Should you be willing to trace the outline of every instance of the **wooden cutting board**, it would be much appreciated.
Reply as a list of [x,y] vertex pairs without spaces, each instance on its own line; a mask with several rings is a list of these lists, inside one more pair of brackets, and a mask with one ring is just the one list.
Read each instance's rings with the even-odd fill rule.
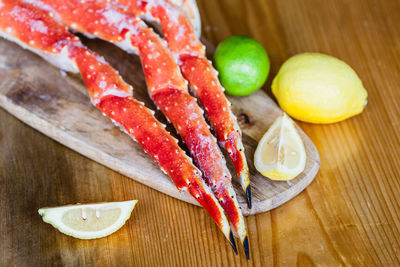
[[[84,155],[139,182],[171,196],[193,204],[197,204],[191,196],[184,192],[179,192],[167,176],[162,173],[155,162],[134,142],[117,128],[91,104],[83,82],[78,75],[67,74],[50,65],[39,57],[10,42],[0,39],[0,106],[27,124],[59,142]],[[306,168],[298,177],[289,182],[272,181],[259,174],[254,168],[253,156],[258,141],[273,122],[282,112],[266,93],[260,90],[248,97],[229,97],[234,113],[238,118],[243,134],[243,138],[250,170],[253,202],[253,208],[248,210],[245,197],[236,178],[233,182],[239,202],[245,215],[249,215],[267,211],[284,203],[298,194],[311,183],[319,168],[319,155],[312,141],[299,129],[306,148],[307,158]],[[84,40],[89,47],[105,57],[135,89],[134,97],[146,103],[147,108],[156,109],[148,96],[139,59],[135,56],[129,55],[110,44],[97,40]],[[162,115],[158,111],[156,115],[159,120],[166,123]],[[177,136],[170,124],[167,129]],[[233,175],[233,165],[228,161],[229,167]]]

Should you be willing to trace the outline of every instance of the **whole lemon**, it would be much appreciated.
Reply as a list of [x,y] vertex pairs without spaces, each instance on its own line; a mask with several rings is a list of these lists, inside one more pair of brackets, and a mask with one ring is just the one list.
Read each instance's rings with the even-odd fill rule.
[[291,116],[299,120],[312,123],[334,123],[348,118],[362,112],[367,102],[367,91],[365,90],[361,81],[353,69],[344,62],[334,57],[318,53],[304,53],[289,58],[282,66],[273,81],[272,86],[272,91],[279,103],[282,109]]

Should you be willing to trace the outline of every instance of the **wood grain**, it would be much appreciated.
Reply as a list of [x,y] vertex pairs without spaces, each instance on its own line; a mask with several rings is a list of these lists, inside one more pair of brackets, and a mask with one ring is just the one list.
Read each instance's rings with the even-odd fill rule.
[[[321,168],[314,182],[294,199],[271,211],[247,217],[251,248],[251,261],[247,262],[242,251],[236,257],[213,223],[202,209],[167,196],[121,175],[72,151],[46,137],[0,110],[0,225],[0,265],[11,266],[82,265],[135,266],[298,266],[398,266],[400,262],[400,203],[398,195],[400,188],[400,140],[398,132],[400,121],[399,91],[400,64],[400,2],[396,0],[325,0],[256,0],[252,1],[226,0],[210,1],[198,0],[203,22],[203,33],[214,45],[232,34],[247,34],[259,40],[269,52],[272,68],[270,77],[264,89],[270,94],[270,83],[282,63],[290,56],[300,52],[313,51],[331,54],[349,63],[360,76],[369,94],[369,104],[362,114],[346,121],[330,125],[315,125],[300,123],[301,127],[316,145],[321,157]],[[125,200],[132,198],[140,199],[132,217],[122,229],[110,237],[92,241],[81,241],[64,236],[42,222],[36,212],[42,206],[82,202]]]

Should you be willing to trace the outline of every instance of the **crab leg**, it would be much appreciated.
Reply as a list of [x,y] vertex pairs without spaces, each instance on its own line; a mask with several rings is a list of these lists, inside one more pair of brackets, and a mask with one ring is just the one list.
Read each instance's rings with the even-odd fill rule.
[[2,0],[0,7],[0,35],[38,54],[57,66],[69,71],[80,73],[88,89],[93,104],[97,107],[117,125],[132,138],[137,141],[150,156],[158,163],[161,168],[171,179],[179,190],[186,189],[207,211],[212,217],[236,251],[234,240],[228,221],[224,214],[223,210],[207,185],[203,182],[200,171],[192,164],[190,159],[178,145],[175,140],[153,116],[153,112],[131,97],[132,87],[125,83],[115,70],[99,56],[85,47],[78,38],[70,33],[53,19],[51,13],[38,9],[32,5],[23,3],[17,0]]
[[177,57],[183,76],[188,80],[193,91],[196,95],[203,106],[216,134],[220,145],[225,148],[234,164],[237,173],[240,179],[241,185],[247,196],[248,205],[251,209],[251,193],[248,167],[242,142],[242,135],[236,119],[230,109],[230,104],[223,93],[224,89],[219,82],[218,78],[218,74],[214,69],[210,61],[208,61],[205,55],[205,48],[196,36],[196,34],[189,20],[173,5],[166,0],[161,1],[157,0],[112,0],[115,5],[124,6],[125,9],[134,14],[150,20],[157,20],[161,25],[165,38],[172,53]]
[[[223,93],[224,89],[219,82],[218,77],[218,73],[214,69],[210,61],[205,57],[205,48],[198,39],[190,23],[184,15],[166,0],[161,1],[157,0],[112,0],[113,4],[120,7],[122,6],[128,12],[147,19],[159,21],[170,50],[176,57],[183,75],[188,81],[193,91],[196,95],[203,106],[210,122],[214,129],[220,144],[228,153],[234,165],[240,180],[241,185],[246,194],[249,208],[251,208],[251,192],[248,167],[242,142],[242,135],[236,119],[230,109],[230,104]],[[241,239],[245,247],[249,246],[247,238],[243,235]]]
[[[157,106],[172,123],[188,147],[194,160],[203,173],[205,179],[224,209],[242,241],[248,244],[245,223],[231,183],[231,177],[224,158],[203,117],[202,111],[195,100],[188,92],[187,83],[181,75],[179,68],[164,42],[146,24],[136,17],[119,11],[105,1],[78,1],[74,0],[66,2],[62,0],[28,0],[40,6],[45,6],[68,27],[90,36],[95,36],[114,43],[129,52],[135,52],[139,53],[142,63],[150,96]],[[248,245],[245,246],[247,252]]]

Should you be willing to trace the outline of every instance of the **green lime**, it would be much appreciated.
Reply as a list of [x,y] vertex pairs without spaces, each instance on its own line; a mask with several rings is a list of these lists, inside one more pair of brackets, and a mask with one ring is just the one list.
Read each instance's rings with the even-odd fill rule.
[[217,48],[214,57],[214,63],[219,73],[219,78],[227,93],[231,95],[240,96],[248,95],[262,87],[266,80],[270,69],[270,64],[268,56],[265,50],[261,44],[255,40],[249,37],[236,35],[238,36],[232,36],[220,43]]

